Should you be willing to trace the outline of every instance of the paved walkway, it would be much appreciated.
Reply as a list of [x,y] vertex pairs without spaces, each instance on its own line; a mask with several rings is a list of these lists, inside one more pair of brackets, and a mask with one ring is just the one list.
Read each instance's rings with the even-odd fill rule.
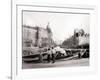
[[78,59],[76,58],[71,59],[70,57],[69,59],[67,58],[65,59],[56,60],[56,62],[54,63],[46,63],[48,62],[40,63],[23,63],[22,66],[23,64],[23,69],[28,69],[41,68],[45,68],[58,67],[67,67],[72,66],[70,67],[79,66],[89,66],[89,59],[87,58]]

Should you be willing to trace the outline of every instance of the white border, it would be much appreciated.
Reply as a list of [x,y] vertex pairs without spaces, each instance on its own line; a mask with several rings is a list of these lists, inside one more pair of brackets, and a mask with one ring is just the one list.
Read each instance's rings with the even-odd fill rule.
[[[15,2],[11,5],[13,6],[12,11],[12,78],[13,80],[21,78],[19,79],[23,80],[24,78],[24,80],[28,78],[32,79],[41,77],[61,76],[65,76],[68,75],[66,76],[79,75],[83,75],[92,74],[96,73],[97,69],[96,71],[96,64],[97,66],[96,62],[97,56],[96,58],[97,53],[96,48],[96,26],[95,28],[96,24],[96,9],[94,7],[88,6],[89,7],[85,6],[84,7],[82,6],[75,6],[69,5],[71,6],[67,5],[68,6],[64,5],[59,5],[55,4],[57,5],[52,4],[54,5],[48,4],[50,5],[44,4],[40,4],[40,5],[33,3],[28,3],[24,4],[21,2]],[[63,68],[65,67],[61,68],[53,68],[37,69],[28,69],[22,70],[22,57],[21,53],[22,51],[21,46],[22,46],[21,42],[23,41],[21,41],[22,37],[21,39],[22,31],[22,10],[32,10],[47,11],[51,11],[66,12],[70,12],[85,13],[89,13],[90,15],[90,66],[86,67],[71,67]],[[55,7],[56,6],[58,7]]]

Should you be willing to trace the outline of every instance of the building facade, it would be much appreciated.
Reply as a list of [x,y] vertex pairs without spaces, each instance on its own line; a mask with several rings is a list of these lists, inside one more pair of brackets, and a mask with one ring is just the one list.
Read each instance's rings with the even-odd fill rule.
[[45,47],[50,46],[54,44],[54,42],[52,38],[53,34],[52,36],[52,32],[50,28],[49,27],[49,23],[46,28],[44,28],[37,26],[33,27],[24,25],[23,26],[22,39],[23,47]]
[[90,37],[89,39],[89,34],[85,33],[83,29],[79,29],[81,30],[74,30],[74,34],[69,38],[65,40],[62,44],[63,47],[70,48],[76,48],[78,46],[84,45],[88,45],[89,47],[90,40],[89,42]]

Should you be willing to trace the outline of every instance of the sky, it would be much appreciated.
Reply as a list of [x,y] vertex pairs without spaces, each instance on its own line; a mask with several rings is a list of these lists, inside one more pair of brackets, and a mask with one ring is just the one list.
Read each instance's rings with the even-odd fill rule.
[[28,25],[33,27],[38,26],[45,28],[46,28],[46,27],[49,21],[49,26],[51,29],[53,33],[53,40],[57,42],[61,42],[73,35],[75,29],[82,29],[87,33],[89,33],[89,28],[90,24],[89,26],[90,17],[89,16],[91,15],[85,14],[77,14],[63,13],[59,13],[43,12],[32,12],[24,11],[23,14],[23,25]]

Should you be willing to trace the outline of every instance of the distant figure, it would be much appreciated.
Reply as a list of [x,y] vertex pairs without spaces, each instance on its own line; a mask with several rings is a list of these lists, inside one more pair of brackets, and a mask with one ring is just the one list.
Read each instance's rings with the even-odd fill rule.
[[79,51],[78,56],[79,60],[81,57],[81,53]]
[[52,53],[52,63],[55,63],[56,54],[56,50],[52,47],[51,49]]
[[39,61],[42,62],[43,62],[43,59],[42,50],[43,49],[39,48],[39,54],[40,52],[39,57]]
[[47,58],[48,64],[50,62],[51,58],[51,49],[49,48],[47,52]]

